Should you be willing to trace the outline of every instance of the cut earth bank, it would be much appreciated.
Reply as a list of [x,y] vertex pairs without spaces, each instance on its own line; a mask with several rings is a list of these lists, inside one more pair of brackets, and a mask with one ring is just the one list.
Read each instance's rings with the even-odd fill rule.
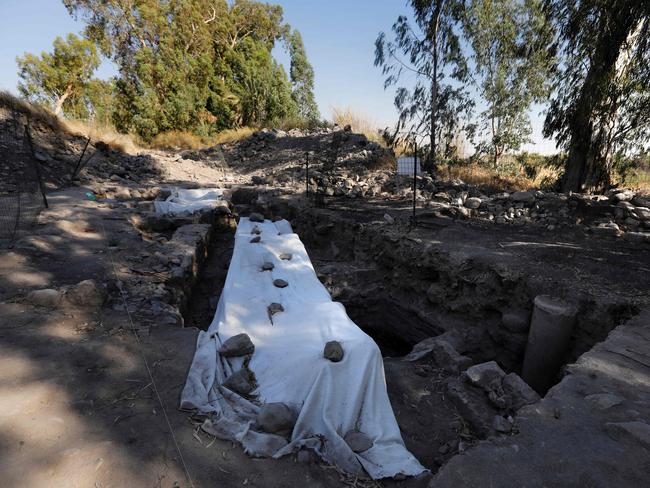
[[[352,319],[376,339],[384,352],[388,391],[407,446],[434,474],[432,480],[385,481],[385,485],[484,486],[487,479],[495,486],[642,486],[648,469],[648,299],[650,259],[646,243],[616,238],[613,232],[588,235],[571,227],[550,234],[545,227],[497,226],[431,209],[419,215],[422,225],[411,230],[405,225],[409,211],[404,202],[334,198],[322,209],[297,197],[238,185],[233,190],[234,212],[243,214],[255,210],[288,218],[305,243],[319,275],[336,300],[344,302]],[[230,443],[208,438],[176,405],[195,346],[196,330],[182,325],[208,326],[228,267],[234,219],[224,214],[175,219],[154,217],[152,199],[165,196],[159,187],[112,178],[111,183],[64,190],[49,196],[53,207],[42,215],[37,228],[0,256],[0,333],[2,337],[2,471],[12,486],[171,486],[188,484],[172,430],[195,486],[288,486],[335,486],[355,482],[317,464],[312,459],[252,460]],[[553,377],[556,384],[542,401],[524,408],[508,391],[521,371],[534,298],[544,294],[561,297],[577,308],[575,330],[563,362],[569,365]],[[413,362],[399,359],[418,343],[433,337],[418,348],[424,355]],[[480,368],[491,380],[461,371],[494,360],[500,365]],[[89,189],[101,196],[107,189],[112,201],[96,203],[84,198]],[[192,162],[208,175],[201,183],[214,182],[222,173]],[[140,354],[144,353],[158,389],[154,389]],[[186,171],[177,175],[189,178],[194,170],[178,162]]]

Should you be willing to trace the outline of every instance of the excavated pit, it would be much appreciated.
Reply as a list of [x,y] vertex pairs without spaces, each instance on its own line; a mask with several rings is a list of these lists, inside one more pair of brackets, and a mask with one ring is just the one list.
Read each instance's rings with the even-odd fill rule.
[[[526,276],[499,265],[479,260],[459,260],[450,255],[438,254],[426,261],[419,252],[426,244],[414,238],[381,234],[365,215],[364,225],[349,220],[332,218],[320,212],[298,212],[286,207],[270,209],[258,208],[268,216],[279,215],[289,219],[305,245],[318,276],[335,300],[343,303],[351,319],[377,342],[384,356],[388,393],[406,445],[423,464],[434,473],[452,458],[480,440],[497,435],[490,424],[494,414],[516,416],[516,409],[499,410],[488,404],[485,398],[469,398],[479,406],[478,414],[463,404],[464,398],[448,394],[455,385],[464,385],[462,371],[449,371],[427,358],[412,364],[401,359],[420,341],[452,331],[458,332],[463,341],[459,351],[475,364],[494,360],[506,372],[520,374],[527,340],[527,330],[512,330],[504,325],[503,315],[511,310],[529,319],[536,291],[528,282]],[[234,222],[229,226],[214,224],[204,260],[192,288],[184,315],[186,325],[207,329],[212,321],[225,280],[233,249]],[[638,312],[634,305],[622,302],[600,303],[588,297],[577,302],[578,318],[565,364],[570,362],[605,338],[608,332]],[[562,371],[558,371],[557,382],[561,379]]]

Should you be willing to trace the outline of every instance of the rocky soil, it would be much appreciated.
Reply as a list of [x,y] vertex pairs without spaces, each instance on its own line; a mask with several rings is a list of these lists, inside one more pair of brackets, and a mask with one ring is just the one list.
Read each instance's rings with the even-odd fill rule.
[[[202,421],[176,409],[199,329],[207,327],[214,313],[232,250],[231,237],[238,215],[254,211],[289,218],[305,243],[321,280],[359,325],[376,339],[384,354],[388,391],[407,446],[433,473],[416,480],[385,480],[383,486],[483,486],[490,480],[494,486],[528,486],[641,486],[643,467],[650,465],[648,442],[648,321],[650,272],[648,196],[620,189],[604,195],[568,195],[535,191],[510,193],[422,176],[417,180],[418,227],[410,225],[412,193],[408,178],[393,175],[393,154],[362,136],[345,131],[261,131],[244,141],[199,151],[122,153],[92,142],[86,153],[94,156],[72,184],[68,175],[82,153],[85,140],[34,126],[33,139],[46,179],[51,208],[41,213],[37,224],[0,252],[0,426],[1,472],[10,486],[213,486],[216,479],[220,486],[378,486],[365,480],[350,479],[306,456],[278,460],[251,460],[238,448],[197,429]],[[534,298],[542,293],[562,296],[578,309],[573,337],[555,385],[542,400],[520,378]],[[152,202],[166,197],[175,185],[230,188],[232,217],[210,212],[182,218],[157,217]],[[9,195],[20,187],[25,154],[10,136],[0,137],[0,190]],[[190,484],[169,430],[171,425],[192,480]],[[5,117],[0,134],[14,130]],[[306,175],[307,152],[310,160],[309,180]],[[302,195],[307,184],[312,197]]]

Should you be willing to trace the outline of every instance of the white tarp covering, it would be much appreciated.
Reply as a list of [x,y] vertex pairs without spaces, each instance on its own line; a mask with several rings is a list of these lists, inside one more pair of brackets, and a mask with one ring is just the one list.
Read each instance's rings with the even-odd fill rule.
[[208,189],[182,189],[178,188],[173,190],[170,196],[164,201],[154,201],[154,207],[157,214],[162,215],[186,215],[194,213],[198,211],[220,207],[225,209],[225,213],[230,213],[227,204],[224,200],[224,190],[216,188]]
[[[328,292],[319,281],[303,245],[287,221],[254,223],[242,217],[237,230],[233,257],[214,319],[208,331],[199,333],[196,352],[181,399],[181,407],[213,414],[209,430],[222,438],[240,441],[249,454],[261,455],[265,452],[279,457],[305,447],[316,450],[326,461],[349,473],[362,474],[364,469],[374,479],[403,475],[418,475],[425,470],[405,447],[387,395],[382,357],[376,343],[350,320],[341,304],[333,302]],[[273,437],[255,432],[255,417],[259,407],[219,384],[242,364],[241,358],[225,359],[217,352],[223,341],[242,332],[248,334],[256,347],[248,366],[255,374],[258,387],[254,392],[259,403],[281,402],[295,407],[298,417],[289,445],[275,445]],[[354,454],[342,437],[351,430],[360,431],[373,440],[373,446],[365,452]],[[340,341],[344,350],[344,360],[335,363],[323,358],[323,345],[332,340]],[[284,311],[274,315],[272,324],[266,307],[273,302],[282,304]],[[254,226],[262,230],[260,243],[250,243]],[[272,282],[279,277],[290,284],[285,288],[276,288]],[[270,272],[261,272],[263,262],[272,262],[276,267]],[[292,253],[292,260],[280,260],[281,253]]]

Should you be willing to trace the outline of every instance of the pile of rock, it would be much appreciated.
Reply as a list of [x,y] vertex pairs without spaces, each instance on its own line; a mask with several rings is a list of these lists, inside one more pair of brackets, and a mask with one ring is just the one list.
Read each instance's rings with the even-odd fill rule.
[[515,426],[514,421],[514,415],[516,411],[525,406],[535,403],[540,400],[540,396],[515,373],[506,374],[495,362],[491,361],[473,366],[467,369],[460,379],[451,380],[447,385],[447,393],[454,403],[460,414],[478,436],[485,437],[495,433],[502,434],[510,433]]

